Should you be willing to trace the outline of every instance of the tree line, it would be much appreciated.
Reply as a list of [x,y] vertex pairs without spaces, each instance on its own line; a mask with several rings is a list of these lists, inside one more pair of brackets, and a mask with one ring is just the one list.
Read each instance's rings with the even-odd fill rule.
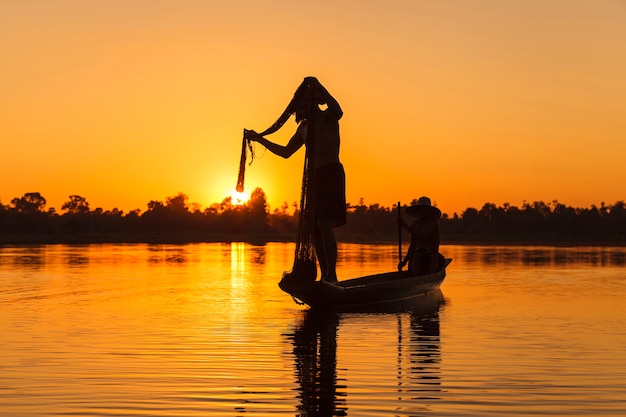
[[[147,203],[147,209],[143,212],[137,209],[126,212],[117,209],[105,210],[98,208],[92,210],[86,198],[72,194],[58,212],[53,208],[46,208],[46,199],[40,193],[34,192],[12,199],[9,205],[0,204],[0,241],[5,243],[20,242],[86,242],[115,241],[128,242],[173,241],[292,241],[296,235],[299,212],[296,203],[290,207],[287,203],[271,212],[264,191],[258,187],[251,194],[250,200],[242,204],[235,204],[230,197],[203,209],[198,204],[190,203],[187,195],[179,193],[162,201],[153,200]],[[549,203],[539,202],[525,203],[520,207],[508,204],[500,205],[485,203],[480,209],[467,208],[461,214],[443,215],[440,222],[442,243],[466,242],[599,243],[626,243],[626,205],[623,200],[613,204],[578,208],[567,206],[555,201]],[[357,205],[347,204],[348,224],[335,230],[338,240],[372,242],[392,241],[398,238],[397,220],[397,207],[385,207],[378,204],[366,204],[362,198]]]

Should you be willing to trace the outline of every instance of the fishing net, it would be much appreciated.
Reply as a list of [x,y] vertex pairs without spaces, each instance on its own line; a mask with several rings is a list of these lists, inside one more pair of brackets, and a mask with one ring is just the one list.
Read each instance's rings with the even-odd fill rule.
[[[268,128],[262,132],[259,133],[260,137],[274,133],[280,129],[295,111],[297,105],[301,103],[309,86],[307,79],[306,77],[302,84],[298,88],[294,94],[294,96],[278,119]],[[247,153],[249,152],[251,156],[250,165],[254,157],[254,153],[251,141],[246,138],[246,128],[244,131],[242,142],[242,149],[239,168],[238,179],[236,188],[237,192],[243,192],[244,190],[245,169],[247,157]]]
[[300,208],[298,222],[294,265],[292,271],[284,273],[281,281],[281,285],[286,286],[293,284],[300,284],[315,281],[317,272],[316,263],[316,257],[314,245],[315,232],[314,215],[314,199],[315,195],[314,190],[315,179],[314,158],[314,125],[313,120],[307,120],[307,141],[302,180]]
[[[309,117],[307,121],[307,140],[302,179],[301,193],[297,232],[294,264],[292,270],[284,273],[280,285],[286,287],[315,281],[317,273],[314,243],[315,226],[314,221],[314,185],[315,181],[314,156],[314,125],[314,121]],[[307,100],[309,109],[308,115],[314,115],[313,107],[317,104],[311,99],[306,98],[306,93],[309,87],[309,82],[306,78],[296,91],[293,98],[278,119],[267,129],[258,134],[262,136],[268,135],[278,131],[295,111],[296,106]],[[237,185],[237,192],[243,192],[244,188],[245,169],[248,152],[254,158],[253,148],[250,141],[246,139],[244,132]]]

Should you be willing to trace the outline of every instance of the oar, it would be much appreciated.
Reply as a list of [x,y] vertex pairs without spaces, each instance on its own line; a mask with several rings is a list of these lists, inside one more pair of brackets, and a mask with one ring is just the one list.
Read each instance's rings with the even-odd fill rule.
[[[401,265],[402,259],[402,227],[399,221],[398,224],[398,254],[399,258],[398,269],[400,272],[402,269]],[[401,204],[399,201],[397,204],[398,220],[402,219],[401,218]]]

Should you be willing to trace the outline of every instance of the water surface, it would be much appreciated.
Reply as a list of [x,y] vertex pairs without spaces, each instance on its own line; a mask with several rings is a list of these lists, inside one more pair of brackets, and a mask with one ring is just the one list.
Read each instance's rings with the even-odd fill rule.
[[[51,245],[0,247],[0,400],[2,415],[19,416],[312,416],[345,415],[353,416],[618,415],[626,414],[626,309],[623,305],[626,292],[625,248],[557,247],[442,246],[442,252],[453,259],[441,291],[406,311],[393,313],[313,314],[279,290],[277,283],[283,271],[291,268],[294,244],[275,243],[259,246],[240,243],[177,245]],[[344,245],[340,245],[338,272],[341,279],[391,270],[398,261],[395,245]]]

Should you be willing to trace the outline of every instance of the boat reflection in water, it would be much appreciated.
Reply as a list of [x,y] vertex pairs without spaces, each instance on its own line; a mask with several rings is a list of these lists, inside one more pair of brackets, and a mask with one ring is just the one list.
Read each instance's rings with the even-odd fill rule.
[[[377,307],[375,311],[341,312],[314,310],[305,311],[296,324],[294,332],[284,335],[293,346],[295,376],[299,386],[297,416],[348,416],[348,383],[353,397],[367,390],[358,388],[380,384],[380,390],[393,393],[396,411],[415,411],[419,404],[415,404],[415,400],[436,400],[441,392],[440,375],[440,337],[439,312],[444,303],[442,292],[438,290],[414,300]],[[397,355],[395,366],[389,368],[389,378],[384,378],[387,382],[373,381],[367,378],[367,370],[358,369],[358,363],[368,363],[372,360],[369,349],[384,350],[397,343]],[[353,336],[354,327],[363,321],[389,320],[390,316],[396,315],[397,334],[393,341],[380,339],[381,346],[375,346],[375,341],[359,338],[358,330]],[[345,333],[340,331],[339,348],[344,358],[346,350],[359,357],[349,364],[337,364],[338,336],[341,326],[352,328]],[[368,400],[364,398],[350,398],[350,408],[355,412],[362,400]],[[353,375],[348,382],[345,375],[338,375],[337,370]],[[388,385],[388,381],[393,381],[392,386]]]

